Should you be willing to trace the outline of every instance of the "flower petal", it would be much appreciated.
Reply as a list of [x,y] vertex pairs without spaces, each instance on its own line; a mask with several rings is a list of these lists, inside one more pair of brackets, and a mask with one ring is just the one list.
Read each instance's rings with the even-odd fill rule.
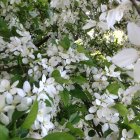
[[140,59],[139,59],[134,66],[134,79],[136,82],[140,82]]
[[92,120],[94,116],[92,115],[94,114],[89,114],[85,116],[85,120]]
[[26,93],[29,93],[31,89],[30,83],[27,81],[25,81],[23,85],[23,88]]
[[132,22],[128,23],[127,25],[128,37],[130,42],[135,45],[140,46],[140,27],[134,23]]
[[0,111],[5,105],[5,96],[4,95],[0,95]]
[[84,30],[89,29],[95,26],[96,24],[96,22],[92,20],[88,20],[88,22],[84,25],[82,29]]
[[132,48],[126,48],[124,49],[119,52],[114,56],[112,58],[112,62],[116,65],[120,67],[125,67],[130,65],[135,62],[138,58],[139,56],[137,50],[136,50]]
[[3,124],[8,125],[10,121],[8,117],[3,113],[1,113],[0,116],[0,120]]
[[117,132],[118,130],[118,126],[115,124],[109,124],[111,130],[114,130],[112,131]]

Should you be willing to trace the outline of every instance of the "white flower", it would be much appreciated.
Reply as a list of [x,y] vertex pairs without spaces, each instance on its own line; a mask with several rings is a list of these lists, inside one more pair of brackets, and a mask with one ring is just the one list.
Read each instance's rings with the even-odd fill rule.
[[50,119],[50,115],[46,115],[48,116],[44,117],[43,124],[42,122],[41,129],[42,129],[41,136],[43,137],[47,135],[49,131],[50,130],[54,128],[54,124],[50,121],[51,117]]
[[23,85],[23,89],[19,88],[17,88],[17,94],[22,97],[26,97],[24,96],[29,95],[31,94],[31,87],[29,82],[27,81],[25,81]]
[[52,0],[50,4],[52,8],[53,7],[59,9],[60,8],[64,8],[66,6],[67,8],[70,4],[70,1],[68,0]]
[[15,108],[14,106],[7,106],[5,100],[5,96],[4,95],[0,95],[0,120],[3,124],[8,125],[10,123],[12,116],[13,113]]
[[21,99],[21,103],[18,105],[16,107],[18,111],[24,111],[28,109],[29,109],[30,105],[31,107],[32,102],[32,98],[28,97],[25,97]]
[[8,117],[3,113],[0,113],[0,120],[3,124],[8,125],[10,121]]
[[32,127],[33,130],[41,129],[41,133],[40,136],[43,137],[47,135],[49,130],[50,130],[54,128],[54,125],[51,121],[51,117],[50,113],[52,113],[53,109],[52,107],[47,107],[44,101],[39,101],[39,109],[36,120],[35,121],[35,122]]
[[122,132],[122,136],[121,140],[132,140],[132,139],[134,135],[134,130],[130,129],[128,132],[126,129],[123,129]]
[[94,76],[93,74],[93,77],[95,81],[95,82],[92,83],[92,88],[93,88],[101,90],[105,89],[108,85],[110,83],[107,81],[107,77],[103,75],[104,74],[100,71],[96,72],[98,73],[95,72]]
[[62,61],[60,57],[53,56],[53,58],[52,56],[49,60],[50,65],[54,67],[60,63]]
[[88,20],[86,24],[84,25],[82,29],[84,30],[89,29],[95,26],[96,24],[96,22],[92,20]]
[[45,74],[42,78],[42,81],[39,82],[39,91],[38,92],[44,91],[43,90],[47,92],[49,96],[53,98],[55,94],[56,95],[58,92],[56,89],[56,84],[54,78],[50,77],[52,78],[48,78],[46,81]]
[[9,80],[3,79],[0,84],[0,92],[3,92],[10,89],[10,84]]
[[51,46],[52,45],[48,46],[47,55],[50,56],[54,56],[58,53],[58,49],[55,45]]
[[119,52],[114,56],[112,58],[112,62],[116,65],[120,67],[125,67],[130,65],[135,62],[138,58],[139,56],[137,50],[136,50],[132,48],[126,48],[124,49]]
[[17,90],[16,86],[18,85],[19,81],[14,82],[11,86],[10,84],[10,81],[5,79],[3,79],[0,84],[0,92],[7,92],[11,94],[12,95],[16,94]]
[[22,60],[23,64],[28,64],[28,62],[29,62],[27,58],[23,58]]
[[108,69],[105,65],[106,75],[112,77],[116,77],[120,79],[118,80],[122,80],[120,78],[120,72],[119,71],[117,72],[114,71],[116,67],[115,65],[111,65]]
[[118,7],[115,9],[109,10],[108,14],[107,15],[107,21],[108,27],[113,28],[115,27],[113,27],[116,21],[118,21],[118,22],[122,19],[124,11],[122,8]]
[[135,118],[135,114],[133,110],[131,109],[133,108],[129,108],[128,112],[127,117],[129,121],[133,120]]
[[129,11],[131,8],[131,2],[127,0],[123,0],[125,1],[120,1],[120,3],[118,7],[114,9],[108,11],[107,18],[107,23],[109,27],[114,29],[114,25],[115,23],[120,21],[123,17],[125,11]]
[[20,0],[10,0],[10,4],[14,4],[14,3],[18,4],[22,1]]
[[121,101],[126,105],[130,105],[133,98],[136,92],[140,90],[140,86],[138,85],[134,85],[136,86],[131,86],[124,91],[121,92],[123,93],[119,94],[123,96],[122,97]]
[[92,113],[96,112],[97,108],[96,106],[93,106],[89,108],[89,112]]
[[140,46],[140,38],[139,40],[140,34],[140,26],[139,26],[136,24],[132,22],[129,22],[127,25],[128,37],[130,42],[135,45]]
[[115,132],[119,132],[117,131],[119,130],[117,125],[113,123],[105,123],[102,127],[102,131],[104,132],[108,130],[109,128]]
[[29,134],[29,138],[37,139],[41,139],[42,137],[38,134],[40,133],[34,132],[30,132]]

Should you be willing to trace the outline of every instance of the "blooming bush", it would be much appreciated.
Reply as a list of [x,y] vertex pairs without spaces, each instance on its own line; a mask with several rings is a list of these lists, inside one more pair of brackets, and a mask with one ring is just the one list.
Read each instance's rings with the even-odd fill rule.
[[118,140],[116,139],[124,140],[139,139],[140,133],[140,83],[140,62],[139,57],[140,35],[140,16],[139,1],[131,0],[28,0],[24,1],[20,0],[1,0],[0,3],[0,85],[0,140],[28,140],[32,139],[55,140],[94,140]]

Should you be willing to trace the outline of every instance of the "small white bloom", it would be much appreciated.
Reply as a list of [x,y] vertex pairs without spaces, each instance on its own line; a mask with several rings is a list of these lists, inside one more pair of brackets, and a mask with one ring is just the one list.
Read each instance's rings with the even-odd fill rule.
[[122,136],[121,140],[131,140],[133,138],[134,134],[134,130],[130,129],[128,132],[126,129],[123,129],[122,132]]

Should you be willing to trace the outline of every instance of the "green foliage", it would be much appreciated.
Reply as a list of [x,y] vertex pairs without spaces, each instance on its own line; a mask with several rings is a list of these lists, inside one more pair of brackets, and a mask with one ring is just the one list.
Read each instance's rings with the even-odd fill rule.
[[116,82],[112,83],[107,87],[107,89],[111,94],[113,94],[118,95],[118,91],[120,87],[120,85]]
[[68,50],[71,44],[71,40],[70,42],[68,35],[64,36],[64,38],[58,43],[66,50]]
[[83,138],[84,136],[84,134],[82,130],[78,128],[74,128],[72,124],[68,122],[66,125],[66,126],[70,131],[70,133],[76,137],[78,137]]
[[21,138],[17,137],[13,138],[10,140],[23,140]]
[[64,106],[68,106],[69,105],[70,95],[69,97],[69,92],[65,89],[64,91],[60,92],[60,96],[62,101],[64,104]]
[[139,135],[140,135],[140,126],[139,126],[135,123],[129,123],[131,124],[127,124]]
[[118,111],[121,116],[125,117],[127,115],[128,111],[126,106],[120,103],[116,103],[113,107],[114,108]]
[[25,119],[24,123],[22,124],[22,128],[26,129],[30,129],[31,126],[34,122],[36,118],[38,111],[38,101],[36,100],[33,104],[30,111],[28,115]]
[[80,117],[78,112],[74,112],[76,113],[71,114],[69,118],[69,122],[72,122],[70,123],[75,124],[79,122],[80,121]]
[[56,81],[57,82],[61,84],[66,83],[67,84],[71,82],[70,80],[65,79],[61,77],[59,70],[54,70],[52,73],[52,77],[54,77]]
[[83,92],[82,88],[78,85],[76,85],[74,90],[71,90],[70,93],[72,97],[76,97],[76,98],[84,100],[88,100],[88,98],[84,92]]
[[9,132],[7,128],[5,126],[1,125],[0,126],[0,140],[9,140]]
[[70,79],[73,81],[73,82],[78,84],[81,85],[85,83],[87,83],[86,77],[85,79],[83,76],[79,75],[77,76],[75,76]]
[[[48,136],[47,136],[41,140],[85,140],[84,131],[93,139],[96,134],[100,137],[106,139],[107,136],[112,133],[111,126],[106,132],[102,132],[102,127],[107,120],[99,118],[100,109],[104,108],[104,105],[113,112],[119,113],[119,118],[117,124],[120,130],[119,131],[120,139],[123,128],[128,130],[131,128],[135,130],[135,134],[140,135],[139,95],[138,91],[132,100],[132,105],[122,105],[122,99],[120,96],[116,99],[111,99],[107,97],[107,89],[110,94],[118,95],[119,88],[125,89],[135,84],[122,69],[117,67],[114,72],[121,72],[120,76],[122,80],[116,77],[111,76],[107,76],[105,68],[111,66],[112,62],[107,60],[106,55],[111,57],[124,46],[114,37],[112,35],[115,29],[123,29],[125,34],[127,31],[122,28],[126,27],[126,20],[123,24],[118,23],[114,25],[114,30],[103,30],[99,27],[104,25],[105,23],[100,22],[99,18],[104,9],[109,14],[109,10],[114,8],[120,4],[114,1],[109,3],[109,0],[97,0],[95,4],[92,0],[83,1],[78,0],[67,2],[60,3],[54,0],[29,0],[20,2],[16,1],[1,0],[0,5],[0,46],[1,44],[0,52],[1,56],[0,57],[1,64],[0,65],[0,90],[2,89],[1,82],[2,79],[8,79],[10,84],[18,80],[19,84],[14,88],[21,88],[20,90],[24,92],[24,88],[31,86],[30,92],[25,94],[19,101],[16,101],[20,93],[14,89],[11,87],[6,87],[5,91],[0,93],[1,96],[5,95],[5,107],[0,108],[5,115],[10,118],[10,122],[6,127],[0,124],[0,140],[13,140],[34,140],[31,138],[26,138],[28,134],[34,132],[40,135],[45,131],[41,128],[45,121],[39,123],[40,127],[37,129],[31,128],[37,116],[40,102],[44,105],[41,109],[45,112],[47,107],[47,113],[42,118],[42,120],[48,119],[51,123],[65,126],[64,132],[59,132],[51,133],[50,125],[46,129]],[[32,106],[26,106],[28,109],[24,111],[18,111],[17,107],[24,98],[28,97],[32,100],[36,93],[37,97]],[[99,121],[99,125],[96,126],[96,119],[91,121],[86,121],[85,116],[90,113],[89,108],[93,106],[98,108],[93,114]],[[49,79],[53,77],[56,82],[50,84],[40,81],[43,73]],[[105,99],[100,99],[102,103],[101,106],[98,104],[94,93],[99,93],[100,96],[104,95]],[[133,109],[135,116],[130,123],[128,117],[129,114],[129,109]],[[65,54],[71,58],[72,60],[69,65],[61,54]],[[64,70],[70,78],[68,79],[63,77],[59,68]],[[10,111],[5,111],[7,106],[12,106],[14,111],[13,115]],[[53,66],[53,61],[59,57],[62,61]],[[81,122],[79,121],[84,121],[83,128],[77,128]],[[97,24],[92,28],[92,20]],[[64,91],[59,91],[59,86],[63,87]],[[112,100],[115,105],[110,107],[110,103]],[[23,87],[25,81],[28,81],[30,85],[27,84]],[[84,60],[84,56],[88,56],[89,60]],[[94,87],[94,82],[96,82],[99,87]],[[90,26],[83,30],[84,25]],[[51,116],[50,121],[47,117],[47,115]],[[20,36],[17,31],[17,30],[21,31]],[[50,110],[55,111],[50,114]],[[58,7],[51,6],[56,4]],[[74,51],[69,52],[70,48]],[[50,94],[52,89],[54,93]],[[1,124],[3,120],[0,117]],[[133,14],[129,17],[133,18]],[[27,34],[31,35],[31,39]],[[23,62],[23,58],[27,62]],[[97,74],[97,78],[93,77]],[[12,117],[9,117],[10,112]],[[100,78],[100,71],[102,76]]]
[[6,22],[0,17],[0,36],[3,36],[5,40],[8,40],[10,36],[10,29],[9,31],[8,26]]
[[68,133],[62,132],[57,132],[50,134],[45,137],[44,140],[76,140],[73,136]]
[[7,2],[7,0],[1,0],[5,5]]

